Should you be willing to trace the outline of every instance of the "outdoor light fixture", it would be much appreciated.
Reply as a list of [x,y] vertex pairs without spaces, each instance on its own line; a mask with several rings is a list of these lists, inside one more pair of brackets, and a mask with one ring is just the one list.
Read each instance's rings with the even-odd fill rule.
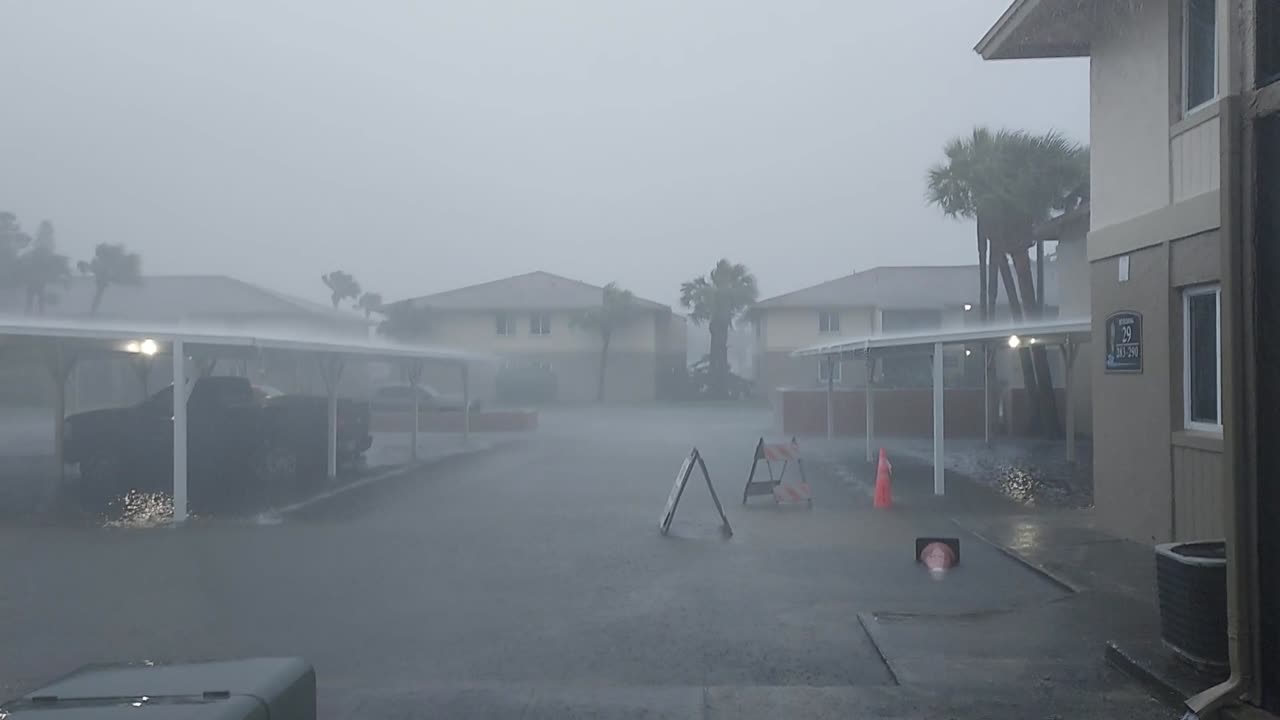
[[1029,344],[1036,344],[1037,340],[1035,337],[1029,339]]
[[144,355],[151,356],[157,353],[158,349],[157,343],[152,339],[147,338],[141,341],[138,345],[138,351]]
[[963,306],[963,311],[968,312],[972,310],[974,306],[970,303],[965,303]]
[[140,346],[139,342],[135,341],[131,341],[125,344],[124,349],[127,352],[136,354],[140,352]]
[[966,348],[964,352],[965,356],[968,357],[972,355],[972,351],[970,349]]
[[1017,348],[1021,343],[1020,338],[1016,335],[1011,335],[1008,340],[1008,346],[1011,348]]

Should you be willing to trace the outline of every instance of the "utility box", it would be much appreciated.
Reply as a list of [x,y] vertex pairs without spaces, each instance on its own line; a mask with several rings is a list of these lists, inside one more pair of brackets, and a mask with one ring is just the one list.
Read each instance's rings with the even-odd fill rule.
[[87,666],[41,688],[0,706],[0,717],[34,720],[95,720],[103,718],[210,720],[314,720],[316,716],[316,685],[314,668],[299,658],[254,658],[239,660],[166,665],[132,664]]

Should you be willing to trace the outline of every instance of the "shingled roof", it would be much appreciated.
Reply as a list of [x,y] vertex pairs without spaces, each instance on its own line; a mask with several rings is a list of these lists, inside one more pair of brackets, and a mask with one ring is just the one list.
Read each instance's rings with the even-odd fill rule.
[[[543,271],[534,271],[527,273],[401,301],[410,302],[417,307],[428,307],[440,310],[510,310],[515,309],[546,310],[578,310],[599,306],[604,288]],[[636,297],[637,306],[652,310],[671,309],[666,305]]]

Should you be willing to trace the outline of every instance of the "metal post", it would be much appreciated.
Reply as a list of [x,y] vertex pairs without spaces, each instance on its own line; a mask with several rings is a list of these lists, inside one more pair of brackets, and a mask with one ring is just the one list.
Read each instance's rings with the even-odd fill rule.
[[55,388],[54,429],[54,456],[59,486],[65,481],[65,470],[64,453],[65,441],[64,429],[67,407],[67,382],[71,368],[76,364],[73,356],[69,361],[60,345],[54,345],[52,375]]
[[412,401],[411,445],[410,452],[411,460],[416,462],[418,458],[418,451],[420,427],[420,397],[419,386],[423,371],[422,360],[412,360],[408,368],[407,377],[411,389]]
[[982,348],[983,356],[983,366],[984,376],[983,381],[984,417],[984,444],[989,447],[991,443],[990,395],[991,355],[990,345],[984,341]]
[[337,390],[343,367],[342,358],[335,357],[321,359],[321,375],[326,387],[328,398],[327,427],[327,477],[330,481],[337,478],[337,426],[338,404]]
[[470,426],[470,417],[471,407],[469,389],[469,364],[464,360],[461,365],[462,392],[463,400],[463,437],[464,443],[469,442]]
[[1073,463],[1076,459],[1075,407],[1073,388],[1073,375],[1076,347],[1069,338],[1062,347],[1065,368],[1064,373],[1064,383],[1066,460]]
[[176,339],[172,342],[173,410],[173,481],[174,525],[184,523],[188,517],[187,404],[185,353],[184,344],[181,339]]
[[834,409],[833,404],[834,378],[835,356],[828,355],[823,359],[827,366],[827,374],[828,376],[826,398],[826,433],[828,442],[833,441],[834,435]]
[[864,400],[866,448],[866,461],[870,463],[876,460],[873,450],[874,436],[874,394],[873,390],[874,370],[874,361],[868,350],[864,350],[865,364],[865,377]]
[[934,442],[933,454],[934,470],[934,495],[945,495],[944,434],[944,382],[943,343],[935,343],[933,351],[933,420]]

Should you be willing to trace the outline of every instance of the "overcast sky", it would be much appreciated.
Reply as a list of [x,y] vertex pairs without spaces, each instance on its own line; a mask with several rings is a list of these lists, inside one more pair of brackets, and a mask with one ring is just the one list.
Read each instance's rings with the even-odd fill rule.
[[64,252],[84,257],[97,242],[123,242],[143,254],[146,273],[226,274],[317,300],[327,297],[318,275],[335,267],[353,272],[364,286],[396,300],[541,268],[598,284],[614,280],[656,301],[675,302],[680,281],[705,271],[722,255],[747,264],[758,275],[763,295],[776,294],[876,265],[972,262],[972,226],[948,220],[923,201],[924,173],[946,139],[978,124],[1060,130],[1084,142],[1088,132],[1087,60],[983,62],[971,49],[1009,0],[887,2],[795,0],[206,0],[0,0],[0,203],[32,230],[43,217],[54,221]]

